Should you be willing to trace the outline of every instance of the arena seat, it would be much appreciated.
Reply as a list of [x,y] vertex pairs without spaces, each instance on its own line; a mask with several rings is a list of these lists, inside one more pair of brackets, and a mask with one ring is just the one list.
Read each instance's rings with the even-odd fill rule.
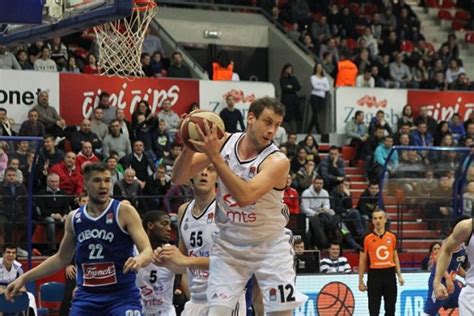
[[466,33],[465,36],[465,42],[468,44],[474,44],[474,33]]
[[471,16],[469,12],[463,10],[459,10],[455,12],[454,19],[456,20],[469,21],[471,18]]
[[438,0],[426,0],[426,6],[429,8],[438,8],[439,6],[439,4]]
[[378,12],[378,7],[370,3],[366,3],[363,7],[363,13],[366,15],[372,15],[377,12]]
[[455,7],[455,2],[452,0],[443,0],[441,6],[441,8],[450,9]]
[[462,20],[454,20],[451,25],[451,29],[455,31],[459,31],[464,30],[467,24],[467,22]]
[[448,10],[439,10],[438,14],[438,18],[441,20],[452,20],[453,18],[453,17],[450,11]]
[[408,40],[403,40],[401,44],[401,49],[403,52],[410,53],[414,51],[415,46],[413,42]]
[[40,315],[46,311],[48,311],[48,316],[50,310],[59,311],[59,308],[64,295],[65,287],[63,283],[57,282],[49,282],[41,285],[39,292],[39,310]]
[[358,16],[360,13],[360,7],[359,3],[353,2],[352,1],[349,5],[349,8],[350,10],[353,14]]

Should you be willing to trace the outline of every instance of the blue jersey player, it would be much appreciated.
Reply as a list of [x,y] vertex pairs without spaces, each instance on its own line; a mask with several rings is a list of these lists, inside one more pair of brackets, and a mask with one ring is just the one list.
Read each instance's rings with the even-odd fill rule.
[[[438,312],[442,307],[447,308],[454,308],[458,307],[458,300],[462,287],[459,282],[454,280],[455,275],[458,274],[464,278],[465,272],[461,266],[465,260],[466,256],[466,251],[464,245],[462,245],[453,252],[447,271],[444,274],[442,283],[446,286],[449,294],[448,298],[441,300],[436,298],[433,292],[433,283],[436,271],[436,263],[432,266],[428,283],[428,296],[425,302],[424,311],[425,315],[438,315]],[[460,221],[461,220],[457,220],[454,226]],[[465,217],[461,217],[461,219],[465,219]]]
[[[132,206],[120,202],[109,197],[112,181],[111,175],[104,164],[89,164],[84,171],[84,179],[89,198],[89,203],[70,213],[67,217],[65,224],[65,233],[58,252],[46,260],[37,267],[24,274],[8,286],[6,294],[7,299],[11,299],[25,283],[44,277],[68,265],[76,249],[77,287],[72,304],[70,315],[101,315],[134,316],[142,314],[139,292],[135,284],[136,276],[135,272],[139,269],[148,265],[152,259],[152,249],[148,238],[142,226],[140,218],[136,210]],[[134,258],[133,249],[134,243],[140,254]]]

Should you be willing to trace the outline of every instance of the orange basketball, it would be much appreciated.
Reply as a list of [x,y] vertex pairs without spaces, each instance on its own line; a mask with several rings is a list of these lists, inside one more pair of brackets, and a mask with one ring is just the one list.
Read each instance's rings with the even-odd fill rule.
[[317,300],[317,311],[320,316],[331,316],[335,315],[342,316],[349,316],[353,315],[355,304],[354,296],[350,288],[345,284],[341,282],[332,282],[325,285],[321,290],[318,295]]
[[217,127],[218,137],[222,137],[225,132],[225,127],[224,123],[218,114],[210,111],[199,110],[195,110],[189,114],[181,124],[180,127],[180,133],[184,143],[188,148],[194,151],[198,151],[189,140],[200,140],[200,136],[197,127],[198,125],[205,134],[205,127],[204,123],[206,120],[211,127],[213,123]]

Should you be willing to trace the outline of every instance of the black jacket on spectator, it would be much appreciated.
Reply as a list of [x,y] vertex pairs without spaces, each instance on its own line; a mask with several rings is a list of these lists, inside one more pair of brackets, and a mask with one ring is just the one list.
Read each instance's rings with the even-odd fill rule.
[[438,128],[438,124],[431,116],[427,116],[425,120],[421,115],[415,119],[414,124],[416,126],[418,126],[419,123],[423,121],[424,122],[427,124],[427,129],[430,134],[431,132],[431,135],[435,135],[437,132]]
[[138,160],[134,153],[131,154],[124,157],[120,160],[120,162],[125,170],[130,167],[135,170],[137,178],[142,181],[146,181],[149,177],[148,172],[149,167],[154,173],[155,167],[152,161],[143,153],[141,159],[142,160]]
[[82,148],[82,143],[83,141],[87,141],[91,142],[94,150],[98,149],[102,147],[102,144],[98,136],[94,133],[93,132],[85,133],[84,132],[79,130],[79,131],[74,132],[71,137],[71,142],[72,148],[75,153],[78,153]]
[[7,181],[3,181],[0,185],[0,215],[4,216],[12,221],[14,215],[16,220],[24,220],[26,215],[27,193],[25,186],[19,182],[15,182],[14,184],[10,185]]
[[347,211],[347,210],[352,209],[352,196],[348,196],[343,192],[338,192],[336,187],[331,192],[330,197],[331,195],[331,207],[335,212],[336,214],[340,216],[344,215]]
[[168,77],[173,78],[192,78],[191,73],[188,67],[184,65],[183,65],[179,67],[174,66],[176,65],[171,65],[168,69]]
[[243,116],[240,110],[234,108],[232,112],[228,108],[224,108],[219,114],[224,123],[226,131],[230,133],[234,133],[239,131],[237,127],[237,124],[241,125],[240,126],[240,131],[245,131],[245,127],[244,123]]
[[169,153],[171,145],[171,142],[169,136],[166,131],[162,133],[157,129],[156,129],[153,134],[153,147],[155,154],[159,160],[161,157],[162,159],[165,155],[165,151]]
[[301,90],[301,86],[298,80],[295,76],[280,76],[281,97],[281,101],[283,105],[285,105],[286,112],[285,115],[285,121],[296,120],[300,120],[301,118],[299,107],[299,100],[297,94],[297,92]]
[[[371,195],[368,189],[366,189],[361,195],[358,203],[357,208],[362,216],[365,215],[371,218],[372,214],[372,213],[376,207],[378,207],[380,193],[379,193],[375,196]],[[381,208],[385,210],[385,206],[382,200],[382,204]]]
[[143,191],[144,195],[151,196],[150,198],[146,199],[146,204],[147,202],[148,209],[153,210],[164,209],[163,203],[163,199],[169,189],[171,185],[171,181],[165,181],[164,185],[159,179],[157,179],[153,176],[147,180]]
[[137,196],[143,196],[142,190],[138,181],[135,181],[131,184],[126,183],[123,179],[116,182],[113,189],[113,194],[115,198],[120,200],[125,199],[129,200],[131,204],[135,207],[142,217],[146,212],[148,210],[143,198],[137,199]]
[[[33,210],[33,218],[36,220],[41,220],[49,216],[53,213],[58,213],[63,215],[69,212],[70,208],[71,198],[66,196],[65,192],[59,189],[57,192],[53,192],[47,188],[39,191],[37,194],[45,196],[44,197],[35,197],[36,212]],[[49,197],[45,197],[47,195]]]
[[36,136],[41,137],[45,135],[45,128],[42,122],[38,121],[34,126],[29,120],[25,120],[21,125],[19,132],[19,136]]

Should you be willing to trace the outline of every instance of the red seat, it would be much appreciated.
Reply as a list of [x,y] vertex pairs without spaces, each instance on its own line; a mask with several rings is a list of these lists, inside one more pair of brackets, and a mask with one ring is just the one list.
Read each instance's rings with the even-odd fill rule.
[[439,10],[438,14],[438,18],[441,20],[452,20],[453,18],[453,17],[450,11],[446,10]]
[[404,52],[411,53],[414,49],[414,43],[408,40],[404,40],[401,44],[401,50]]
[[347,38],[347,48],[351,49],[349,50],[354,50],[357,46],[357,42],[353,39],[351,38]]
[[467,23],[466,21],[458,20],[454,20],[451,25],[451,29],[455,31],[460,31],[465,29]]
[[336,3],[339,8],[341,8],[347,6],[349,2],[348,0],[336,0]]
[[349,8],[350,10],[353,14],[358,16],[360,13],[360,7],[359,3],[353,2],[349,4]]
[[443,0],[441,6],[441,8],[450,9],[454,7],[455,7],[455,2],[452,0]]
[[469,44],[474,44],[474,33],[466,33],[465,36],[465,42]]
[[378,11],[378,9],[375,5],[368,3],[364,5],[363,9],[363,13],[366,15],[372,15]]
[[471,16],[469,12],[462,10],[455,12],[454,19],[459,20],[465,21],[469,21],[471,18]]
[[427,7],[432,8],[437,8],[439,5],[438,0],[426,0],[426,3]]
[[423,46],[425,46],[423,47],[429,51],[434,52],[435,50],[434,46],[433,44],[429,42],[425,42]]
[[356,32],[357,34],[362,35],[364,34],[366,27],[365,25],[357,25],[355,26]]

